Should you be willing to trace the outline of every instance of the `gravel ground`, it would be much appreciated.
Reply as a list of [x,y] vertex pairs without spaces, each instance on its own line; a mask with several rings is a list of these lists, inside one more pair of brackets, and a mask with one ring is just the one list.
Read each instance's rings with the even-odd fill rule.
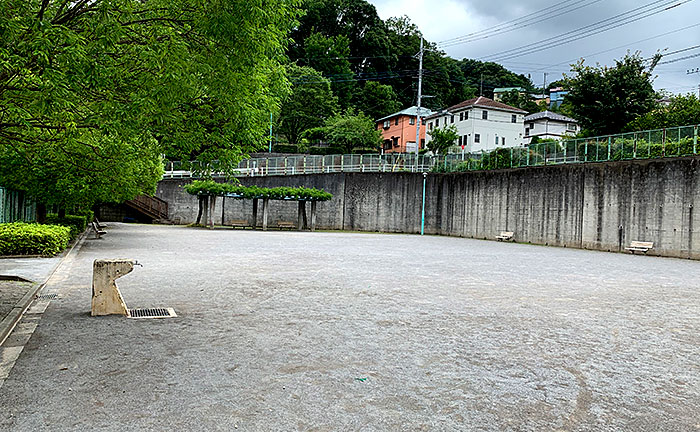
[[[112,224],[104,239],[85,241],[67,276],[55,281],[61,298],[52,301],[0,392],[0,429],[9,431],[160,430],[332,431],[341,430],[384,431],[428,430],[525,431],[700,431],[700,294],[697,280],[700,262],[430,236],[205,230],[180,227]],[[179,317],[162,320],[132,320],[120,317],[89,317],[92,259],[134,258],[144,264],[117,282],[129,307],[174,307]]]
[[35,285],[31,283],[12,281],[6,281],[0,280],[0,321],[2,321],[7,315],[18,303]]

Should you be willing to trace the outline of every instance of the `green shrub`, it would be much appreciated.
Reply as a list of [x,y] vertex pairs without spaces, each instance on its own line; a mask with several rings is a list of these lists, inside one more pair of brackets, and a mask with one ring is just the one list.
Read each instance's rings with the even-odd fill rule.
[[93,221],[95,217],[94,212],[93,210],[89,209],[82,209],[80,210],[74,211],[73,214],[81,216],[83,216],[86,218],[86,222],[89,223]]
[[332,194],[318,189],[299,187],[296,188],[286,187],[264,188],[255,186],[243,186],[227,183],[219,183],[212,180],[196,180],[191,183],[184,186],[185,191],[192,195],[207,195],[220,196],[226,194],[230,194],[240,198],[267,198],[275,200],[291,199],[315,201],[326,201],[332,199]]
[[273,146],[273,151],[277,153],[298,153],[299,149],[297,145],[289,144],[277,144]]
[[70,240],[74,239],[81,233],[85,230],[87,226],[88,220],[86,216],[74,215],[67,215],[63,218],[59,218],[57,214],[49,214],[46,218],[46,223],[48,224],[65,226],[70,228]]
[[340,147],[310,147],[309,150],[309,154],[316,155],[325,155],[342,154],[344,153],[344,149]]
[[67,247],[70,236],[70,227],[55,225],[43,225],[34,223],[30,223],[15,222],[17,223],[0,224],[0,255],[37,255],[52,256],[57,254]]

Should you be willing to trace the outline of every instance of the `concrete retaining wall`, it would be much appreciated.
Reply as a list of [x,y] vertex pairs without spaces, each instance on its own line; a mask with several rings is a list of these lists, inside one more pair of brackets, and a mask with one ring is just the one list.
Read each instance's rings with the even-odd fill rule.
[[[554,166],[452,174],[428,174],[426,184],[425,233],[433,234],[491,239],[501,231],[513,231],[518,242],[613,251],[623,250],[632,240],[653,241],[656,247],[649,254],[700,259],[700,215],[696,203],[700,204],[700,158],[679,158],[673,159]],[[318,227],[324,229],[416,233],[420,231],[423,175],[410,173],[340,173],[330,174],[248,178],[242,179],[243,184],[267,187],[282,186],[301,186],[323,188],[334,195],[333,200],[318,204]],[[157,196],[169,202],[171,219],[177,223],[192,223],[197,216],[197,199],[181,190],[181,180],[164,180],[159,184]],[[225,199],[223,220],[249,219],[252,214],[252,201]],[[273,201],[269,221],[296,221],[297,203]],[[221,198],[218,198],[215,223],[221,223]]]

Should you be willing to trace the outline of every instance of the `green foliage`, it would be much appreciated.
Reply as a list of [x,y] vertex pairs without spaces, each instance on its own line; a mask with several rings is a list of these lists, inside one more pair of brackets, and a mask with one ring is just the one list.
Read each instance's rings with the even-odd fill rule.
[[65,249],[69,242],[70,228],[56,225],[45,225],[16,222],[17,223],[0,224],[0,255],[36,255],[53,256]]
[[0,163],[0,184],[23,190],[44,204],[56,204],[69,208],[76,204],[88,207],[98,201],[122,201],[153,190],[162,173],[161,153],[181,160],[220,161],[220,166],[234,168],[241,156],[265,143],[270,113],[278,111],[280,99],[288,89],[283,63],[288,31],[296,22],[298,0],[270,0],[264,4],[239,1],[203,0],[94,0],[88,1],[0,0]]
[[273,151],[277,153],[297,153],[299,152],[299,148],[297,145],[285,144],[275,144],[273,147]]
[[358,111],[362,112],[371,118],[376,120],[401,110],[401,105],[396,94],[391,86],[374,81],[367,81],[363,87],[354,94],[353,99],[353,105]]
[[304,49],[305,53],[303,60],[305,64],[322,73],[324,77],[332,78],[331,87],[334,95],[338,96],[338,101],[341,107],[347,108],[354,89],[354,74],[349,60],[350,52],[349,41],[348,37],[342,34],[334,36],[327,37],[317,32],[313,32],[304,42]]
[[510,106],[521,109],[528,112],[530,114],[541,111],[540,106],[534,102],[533,98],[527,93],[524,94],[516,90],[512,90],[507,92],[501,96],[501,102]]
[[372,149],[376,152],[381,142],[381,134],[376,128],[374,121],[362,113],[356,114],[352,109],[343,114],[335,116],[327,120],[325,125],[322,130],[325,141],[332,146],[342,148],[345,153],[351,153],[355,148],[362,149]]
[[265,188],[254,186],[243,186],[227,183],[218,183],[212,180],[197,180],[184,186],[185,191],[190,194],[195,195],[219,196],[227,194],[235,195],[236,197],[249,199],[258,198],[267,198],[275,200],[285,200],[283,199],[314,201],[326,201],[332,199],[332,195],[322,190],[301,187],[295,188],[287,187]]
[[284,134],[290,143],[299,143],[304,131],[322,126],[327,118],[331,117],[337,110],[338,101],[331,91],[330,82],[317,71],[309,67],[302,67],[292,64],[287,69],[293,83],[291,93],[283,100],[279,121],[278,130]]
[[70,228],[70,239],[73,240],[86,229],[87,225],[92,219],[88,220],[86,215],[65,215],[65,217],[61,218],[56,214],[48,214],[46,218],[46,223],[52,225],[58,225]]
[[344,149],[340,147],[310,147],[309,150],[309,154],[314,155],[325,155],[342,154],[344,153]]
[[631,159],[645,159],[692,155],[700,149],[693,147],[693,138],[689,137],[674,140],[668,139],[665,144],[661,142],[654,142],[650,143],[645,139],[623,138],[617,137],[610,140],[610,145],[607,140],[597,141],[591,140],[579,142],[576,148],[578,158],[582,161],[605,161],[612,160],[617,161]]
[[637,118],[628,124],[625,129],[629,131],[656,129],[694,124],[700,123],[700,99],[694,94],[681,95],[671,98],[671,103],[668,107],[659,106],[654,110],[643,115]]
[[451,125],[443,128],[436,128],[428,132],[431,139],[425,144],[429,150],[436,154],[443,154],[447,153],[448,149],[456,144],[459,137],[455,125]]
[[627,55],[613,67],[593,67],[584,65],[583,60],[571,68],[575,75],[566,79],[565,86],[569,91],[567,99],[572,116],[580,121],[582,128],[590,135],[605,135],[619,133],[625,126],[636,118],[650,112],[656,105],[655,99],[656,95],[652,83],[653,78],[652,73],[654,62],[648,68],[643,58],[638,54]]

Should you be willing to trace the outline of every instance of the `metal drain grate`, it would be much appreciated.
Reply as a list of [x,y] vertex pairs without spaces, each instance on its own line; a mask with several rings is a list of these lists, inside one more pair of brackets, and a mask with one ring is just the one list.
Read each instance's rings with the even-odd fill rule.
[[52,294],[42,294],[37,297],[37,299],[42,300],[51,300],[56,299],[58,298],[58,294],[54,293]]
[[130,319],[131,318],[162,318],[177,317],[177,316],[173,308],[146,308],[142,309],[128,309]]

